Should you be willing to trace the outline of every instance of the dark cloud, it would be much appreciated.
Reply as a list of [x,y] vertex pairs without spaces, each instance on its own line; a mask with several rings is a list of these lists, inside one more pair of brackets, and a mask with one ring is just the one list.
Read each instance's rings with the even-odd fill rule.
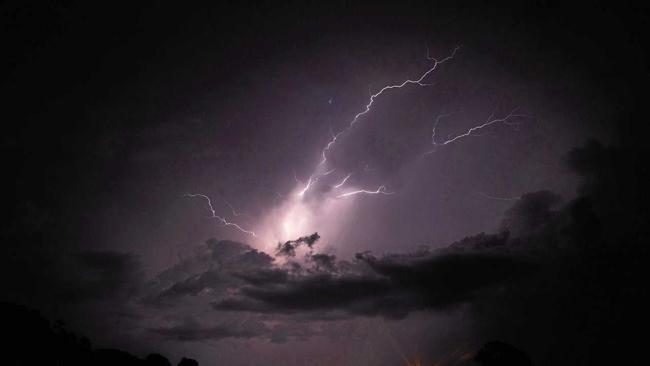
[[645,312],[642,304],[648,290],[641,279],[648,256],[648,227],[641,224],[641,207],[648,208],[648,199],[638,190],[645,173],[640,163],[643,150],[607,146],[591,141],[568,154],[568,165],[582,177],[578,197],[552,210],[556,198],[546,193],[527,197],[534,202],[518,202],[506,215],[505,227],[516,227],[520,234],[509,245],[522,256],[535,257],[540,264],[539,269],[524,281],[516,283],[505,291],[486,294],[475,301],[471,309],[477,325],[477,335],[511,340],[530,352],[535,364],[574,364],[641,363],[639,354],[640,340],[632,335],[641,330],[638,322]]
[[[205,247],[198,254],[183,261],[171,268],[162,272],[150,285],[149,294],[145,299],[146,303],[162,305],[167,302],[183,296],[195,296],[204,291],[215,291],[219,293],[224,293],[229,286],[239,286],[246,281],[252,282],[259,281],[271,281],[267,276],[274,271],[271,267],[274,258],[245,244],[231,241],[210,239],[206,243]],[[249,274],[257,271],[261,274],[256,277]]]
[[579,175],[581,179],[579,190],[581,196],[589,199],[597,215],[610,222],[620,225],[634,225],[626,232],[636,232],[643,229],[647,209],[650,204],[650,199],[646,192],[646,178],[650,173],[650,169],[647,164],[648,148],[646,144],[639,147],[628,147],[606,146],[595,140],[590,140],[581,148],[572,150],[568,155],[566,160],[569,167]]
[[[74,251],[52,254],[54,253],[27,250],[21,253],[15,253],[13,266],[3,267],[3,273],[0,279],[5,285],[5,297],[14,301],[41,301],[46,302],[53,297],[70,304],[74,304],[90,301],[121,301],[137,294],[141,291],[145,281],[144,273],[140,259],[136,254],[111,251]],[[21,265],[28,266],[22,270],[32,270],[39,274],[40,281],[31,282],[37,278],[17,278]],[[23,281],[31,281],[29,286],[18,286]],[[28,268],[38,264],[38,268]]]
[[297,322],[286,322],[277,320],[268,324],[258,317],[238,317],[225,320],[221,317],[215,324],[204,319],[198,320],[192,317],[187,317],[176,324],[151,328],[147,330],[152,334],[161,336],[165,339],[187,342],[200,341],[216,341],[229,338],[234,339],[242,339],[263,338],[273,343],[284,343],[290,340],[304,340],[314,335],[314,331],[310,329],[309,324]]
[[139,292],[144,280],[144,275],[139,257],[129,253],[123,253],[111,251],[86,251],[72,256],[65,264],[69,265],[67,273],[64,269],[66,280],[66,288],[72,290],[71,294],[79,296],[104,297],[129,296]]
[[[340,311],[355,315],[402,317],[415,310],[430,309],[442,310],[469,301],[481,290],[500,285],[504,285],[529,271],[533,266],[520,258],[489,252],[482,253],[477,250],[473,253],[432,253],[412,255],[392,255],[378,259],[368,254],[358,254],[356,265],[360,271],[340,274],[332,272],[334,268],[333,258],[328,256],[319,257],[315,264],[320,271],[297,274],[284,273],[281,281],[270,283],[258,281],[240,289],[240,296],[214,303],[215,310],[250,311],[270,313],[288,313],[318,311]],[[322,266],[323,258],[328,258],[324,261],[328,266]],[[485,241],[491,241],[492,237],[487,236]],[[483,245],[481,240],[476,247]]]
[[321,270],[329,272],[333,272],[336,267],[336,256],[322,253],[317,253],[308,257],[313,263],[316,270]]
[[212,288],[217,284],[226,284],[226,278],[217,270],[214,271],[208,271],[195,276],[193,276],[185,280],[174,284],[169,288],[162,291],[159,296],[163,298],[187,295],[196,295],[207,288]]
[[273,269],[267,269],[259,270],[247,273],[239,273],[238,276],[246,282],[255,286],[262,286],[276,284],[281,283],[285,283],[289,278],[289,271],[286,269],[275,268]]
[[297,248],[302,245],[306,245],[310,249],[312,249],[313,245],[320,239],[320,235],[316,232],[308,236],[304,236],[292,241],[287,241],[284,243],[278,243],[276,250],[276,255],[280,256],[293,257],[295,256]]
[[205,272],[215,269],[215,267],[226,268],[238,267],[247,265],[264,267],[273,262],[273,258],[266,254],[253,249],[249,245],[229,240],[208,239],[205,244],[196,249],[196,252],[189,256],[180,260],[177,264],[163,271],[157,275],[150,285],[154,291],[160,292],[170,288],[176,284],[186,281],[191,281]]
[[259,332],[248,329],[237,330],[230,326],[218,325],[206,327],[207,326],[202,326],[195,322],[187,322],[183,324],[166,328],[158,328],[150,329],[150,332],[160,335],[167,339],[183,341],[189,341],[218,340],[226,338],[251,338],[260,334]]
[[551,221],[553,213],[552,208],[560,203],[561,199],[557,194],[549,191],[540,191],[525,194],[505,213],[502,225],[504,230],[508,230],[512,234],[516,236],[528,234],[532,233],[541,228],[546,224]]
[[245,287],[241,289],[242,298],[236,299],[227,299],[214,304],[214,308],[218,310],[241,311],[250,311],[274,313],[301,312],[342,309],[360,302],[366,299],[371,299],[382,297],[388,293],[390,287],[384,280],[364,277],[348,276],[340,278],[336,278],[329,274],[320,274],[303,276],[296,278],[290,278],[286,281],[273,287]]

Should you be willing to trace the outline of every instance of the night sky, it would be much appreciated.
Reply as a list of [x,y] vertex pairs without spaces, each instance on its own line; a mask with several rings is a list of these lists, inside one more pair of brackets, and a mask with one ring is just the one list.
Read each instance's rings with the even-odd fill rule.
[[7,1],[0,4],[1,50],[3,210],[0,257],[0,301],[23,305],[91,340],[96,348],[118,348],[139,356],[159,351],[175,363],[184,355],[207,365],[412,365],[473,365],[472,355],[487,342],[500,340],[528,353],[534,365],[643,364],[645,349],[634,331],[643,330],[645,283],[641,280],[648,257],[648,198],[646,194],[649,66],[647,33],[650,9],[606,2],[570,7],[544,2],[482,5],[406,2],[390,5],[337,2],[258,3],[254,5],[158,4],[119,5],[69,1],[50,3]]

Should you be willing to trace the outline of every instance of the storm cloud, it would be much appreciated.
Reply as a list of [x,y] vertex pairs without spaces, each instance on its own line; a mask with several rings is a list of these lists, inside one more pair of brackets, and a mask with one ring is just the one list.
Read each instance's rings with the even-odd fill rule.
[[[568,335],[557,336],[558,342],[546,342],[542,338],[551,336],[549,325],[567,329],[567,334],[588,339],[600,339],[599,332],[616,330],[616,323],[601,324],[598,330],[591,326],[581,329],[579,324],[592,317],[600,317],[619,308],[616,304],[603,305],[603,299],[618,296],[628,304],[640,294],[637,260],[630,255],[639,252],[638,242],[621,233],[628,231],[620,217],[609,221],[607,207],[594,204],[614,195],[623,207],[636,207],[641,199],[632,191],[613,191],[602,188],[599,182],[587,178],[603,169],[601,161],[614,170],[608,174],[631,174],[640,179],[639,172],[628,172],[629,164],[607,161],[611,159],[635,159],[615,149],[591,142],[567,155],[569,166],[575,166],[577,155],[581,160],[579,174],[585,176],[579,197],[563,203],[558,195],[548,191],[533,192],[522,195],[505,213],[498,233],[470,236],[439,249],[422,248],[413,252],[376,256],[369,252],[358,253],[352,261],[338,260],[333,254],[309,253],[302,264],[291,260],[280,264],[243,245],[237,255],[220,270],[227,267],[229,289],[209,302],[215,312],[265,314],[271,317],[292,315],[317,320],[368,317],[402,319],[415,312],[445,312],[466,309],[474,317],[478,331],[487,337],[497,335],[511,340],[524,323],[533,334],[519,341],[532,351],[537,359],[554,360],[559,351],[543,348],[566,339]],[[209,270],[190,279],[191,287],[184,281],[175,283],[162,293],[187,287],[186,295],[196,294],[199,288],[217,288],[225,280]],[[597,356],[583,347],[572,353],[573,357],[610,357],[605,347]],[[264,257],[263,266],[245,266],[241,257],[253,254]],[[233,243],[212,242],[211,251],[223,251]],[[571,303],[563,303],[562,296],[572,297]],[[292,244],[302,243],[302,237]],[[190,333],[198,337],[203,333]]]
[[283,256],[294,257],[296,254],[296,250],[299,246],[304,245],[311,249],[316,242],[320,239],[320,235],[318,233],[314,233],[308,236],[304,236],[294,240],[287,241],[283,243],[278,243],[276,250],[276,255]]
[[[284,274],[281,281],[276,281],[271,284],[257,283],[241,288],[239,296],[215,303],[214,308],[218,310],[252,311],[270,313],[284,313],[318,311],[343,311],[353,315],[378,315],[393,318],[405,317],[410,311],[426,309],[442,310],[470,301],[479,291],[495,286],[503,285],[524,275],[532,268],[532,264],[513,256],[485,251],[474,250],[470,253],[432,253],[413,255],[396,255],[376,258],[367,253],[358,255],[355,264],[357,271],[340,272],[322,271],[314,273]],[[485,237],[489,242],[493,237]],[[485,243],[479,240],[478,245]]]

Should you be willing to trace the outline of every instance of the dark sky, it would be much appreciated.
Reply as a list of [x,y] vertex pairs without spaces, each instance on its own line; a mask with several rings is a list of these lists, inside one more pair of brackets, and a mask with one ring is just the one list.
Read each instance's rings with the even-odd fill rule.
[[[98,345],[123,348],[140,355],[157,350],[174,356],[191,355],[205,365],[404,364],[404,358],[461,363],[464,354],[497,337],[528,351],[536,364],[577,364],[630,355],[634,345],[627,332],[637,318],[640,269],[647,239],[642,199],[648,75],[647,40],[649,9],[599,2],[569,8],[541,1],[530,4],[455,4],[403,2],[389,7],[370,3],[263,3],[253,6],[140,4],[127,6],[81,2],[34,3],[2,2],[2,155],[5,201],[2,229],[2,300],[28,305],[90,337]],[[383,87],[417,79],[435,67],[420,83],[382,91]],[[337,136],[321,165],[323,149]]]

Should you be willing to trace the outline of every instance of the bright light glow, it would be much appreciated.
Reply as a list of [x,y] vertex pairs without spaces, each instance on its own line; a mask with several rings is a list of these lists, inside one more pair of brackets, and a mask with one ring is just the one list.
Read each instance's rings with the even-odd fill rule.
[[[345,228],[351,224],[350,216],[353,199],[341,199],[361,195],[377,196],[395,194],[382,185],[374,190],[353,186],[344,188],[353,174],[361,174],[361,172],[351,172],[344,176],[338,175],[336,182],[324,178],[336,171],[327,165],[330,165],[327,159],[328,154],[343,135],[350,131],[370,110],[379,97],[391,91],[409,86],[425,87],[431,85],[427,82],[440,65],[453,59],[460,47],[456,47],[449,55],[441,59],[432,59],[427,48],[427,59],[434,63],[416,78],[384,86],[370,96],[364,107],[353,117],[345,128],[337,133],[332,133],[331,138],[321,151],[321,159],[314,167],[305,184],[294,174],[297,185],[282,203],[266,212],[263,219],[255,227],[255,232],[217,214],[209,197],[202,194],[190,194],[186,196],[205,200],[212,217],[225,226],[230,227],[255,238],[252,244],[267,252],[273,252],[278,242],[288,241],[318,231],[322,238],[320,245],[327,244],[327,240],[335,237]],[[493,113],[482,123],[478,124],[462,133],[443,140],[437,140],[436,129],[440,120],[452,114],[442,114],[437,117],[431,132],[431,142],[433,149],[424,153],[423,157],[435,152],[437,148],[454,143],[463,138],[476,135],[478,131],[495,124],[515,125],[512,120],[523,115],[516,114],[513,109],[509,114],[501,118],[495,118]],[[327,189],[306,194],[317,184],[328,183]],[[230,203],[226,202],[233,217],[248,216],[237,211]]]

